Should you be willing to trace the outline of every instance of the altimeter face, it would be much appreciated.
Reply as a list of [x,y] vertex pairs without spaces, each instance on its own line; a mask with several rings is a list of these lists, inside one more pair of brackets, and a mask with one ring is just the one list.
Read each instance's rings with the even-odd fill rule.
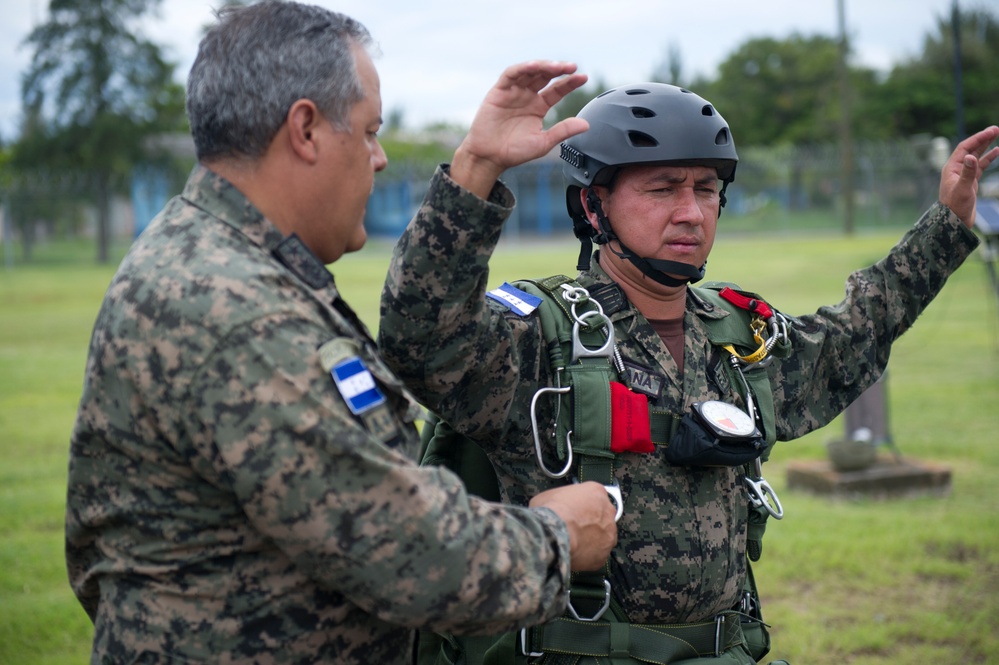
[[721,401],[712,400],[708,401],[695,403],[693,406],[707,426],[715,432],[716,436],[726,438],[757,437],[761,436],[754,423],[747,413],[735,406]]

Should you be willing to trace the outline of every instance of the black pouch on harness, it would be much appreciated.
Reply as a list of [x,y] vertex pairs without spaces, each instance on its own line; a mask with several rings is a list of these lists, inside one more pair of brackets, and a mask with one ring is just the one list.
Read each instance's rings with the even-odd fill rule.
[[665,457],[672,464],[686,466],[742,466],[761,456],[766,447],[764,439],[749,416],[734,406],[720,401],[708,401],[694,404],[691,411],[681,419],[676,432],[665,450]]

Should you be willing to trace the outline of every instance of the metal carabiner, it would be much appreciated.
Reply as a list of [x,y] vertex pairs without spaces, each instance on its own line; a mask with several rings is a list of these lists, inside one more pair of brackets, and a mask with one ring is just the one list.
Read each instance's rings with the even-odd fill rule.
[[619,521],[623,514],[624,510],[623,496],[619,485],[616,483],[609,485],[604,485],[604,487],[616,509],[615,518],[615,522]]
[[[612,358],[615,346],[615,336],[612,321],[600,310],[590,310],[576,317],[572,330],[572,361],[585,357],[601,357]],[[606,329],[606,339],[601,347],[592,349],[582,344],[579,337],[580,326],[593,316],[601,317]]]
[[[611,501],[615,508],[615,522],[618,522],[623,515],[624,509],[623,495],[619,486],[616,481],[611,484],[607,484],[603,486]],[[576,484],[580,483],[579,478],[573,477],[572,482]]]
[[782,506],[776,493],[767,481],[762,477],[762,465],[758,457],[755,461],[756,480],[751,479],[747,474],[745,477],[750,500],[755,507],[763,506],[771,516],[778,520],[782,519],[784,512]]
[[563,387],[545,387],[538,390],[532,398],[530,413],[537,460],[540,468],[545,475],[554,479],[562,478],[568,474],[573,462],[573,454],[571,438],[572,431],[568,432],[566,438],[567,460],[564,468],[558,472],[553,472],[545,465],[542,454],[542,449],[536,412],[536,405],[539,397],[546,393],[567,394],[571,389],[570,385]]
[[769,353],[777,343],[787,344],[789,342],[787,334],[787,320],[782,314],[775,312],[774,316],[767,320],[766,324],[770,336],[765,343],[765,347],[767,354],[765,358],[755,364],[758,368],[763,368],[769,365],[775,357]]

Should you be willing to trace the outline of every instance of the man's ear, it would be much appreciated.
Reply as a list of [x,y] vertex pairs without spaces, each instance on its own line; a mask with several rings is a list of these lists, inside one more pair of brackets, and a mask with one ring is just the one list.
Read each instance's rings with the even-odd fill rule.
[[582,188],[579,192],[581,206],[587,219],[593,228],[599,230],[598,218],[596,214],[589,204],[588,198],[591,192],[596,195],[596,190],[592,190],[588,188]]
[[294,153],[300,158],[311,164],[318,160],[317,129],[324,119],[313,101],[307,99],[300,99],[293,103],[288,112],[286,121],[289,145]]

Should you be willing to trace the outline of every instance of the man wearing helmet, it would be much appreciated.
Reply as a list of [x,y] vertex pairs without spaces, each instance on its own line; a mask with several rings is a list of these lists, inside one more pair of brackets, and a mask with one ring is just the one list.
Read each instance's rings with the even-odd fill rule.
[[[940,198],[884,260],[847,278],[847,296],[839,305],[783,321],[782,337],[766,367],[734,374],[716,331],[735,315],[692,284],[702,278],[727,187],[735,176],[737,156],[728,125],[708,101],[673,86],[645,83],[604,92],[574,117],[549,131],[561,133],[568,210],[582,245],[578,275],[570,283],[598,304],[617,377],[653,416],[665,417],[669,437],[656,440],[656,422],[636,446],[603,454],[607,476],[595,478],[620,492],[619,537],[593,598],[572,591],[568,619],[506,641],[511,653],[496,662],[568,653],[569,662],[681,662],[754,663],[769,647],[749,637],[746,615],[756,611],[747,600],[747,542],[751,547],[753,509],[747,499],[748,468],[739,463],[696,463],[676,458],[677,441],[691,413],[707,402],[754,416],[748,428],[770,442],[793,439],[828,423],[882,374],[893,341],[907,329],[979,242],[972,232],[978,178],[999,152],[988,147],[999,135],[999,127],[990,127],[959,144],[941,175]],[[566,63],[531,62],[509,68],[489,93],[451,165],[438,170],[419,211],[397,244],[383,294],[379,340],[385,359],[427,407],[488,452],[504,501],[522,504],[542,489],[592,477],[578,456],[565,460],[581,433],[550,442],[563,414],[563,398],[538,400],[538,395],[569,392],[542,322],[541,307],[531,308],[533,293],[514,288],[487,295],[488,261],[515,201],[498,179],[505,169],[541,156],[542,120],[553,102],[586,80]],[[449,660],[460,643],[452,638],[443,648]],[[588,414],[572,406],[576,425],[584,424]],[[591,259],[592,242],[602,247]]]
[[[590,125],[590,130],[562,144],[563,171],[568,181],[566,200],[576,235],[582,240],[581,264],[588,262],[591,238],[600,244],[616,239],[619,249],[608,262],[617,266],[614,277],[625,277],[630,270],[618,261],[627,260],[640,275],[665,286],[677,287],[702,278],[713,239],[718,207],[725,204],[725,191],[734,178],[738,158],[727,124],[710,103],[687,90],[660,83],[645,83],[606,91],[579,113]],[[603,201],[615,190],[632,205],[648,205],[655,211],[650,218],[641,210],[622,211],[621,217],[663,221],[662,238],[638,238],[629,247],[611,226]],[[661,247],[663,256],[640,257],[630,247]],[[697,194],[692,199],[684,195],[689,191]],[[706,223],[703,232],[693,232]],[[656,231],[644,228],[646,236]]]

